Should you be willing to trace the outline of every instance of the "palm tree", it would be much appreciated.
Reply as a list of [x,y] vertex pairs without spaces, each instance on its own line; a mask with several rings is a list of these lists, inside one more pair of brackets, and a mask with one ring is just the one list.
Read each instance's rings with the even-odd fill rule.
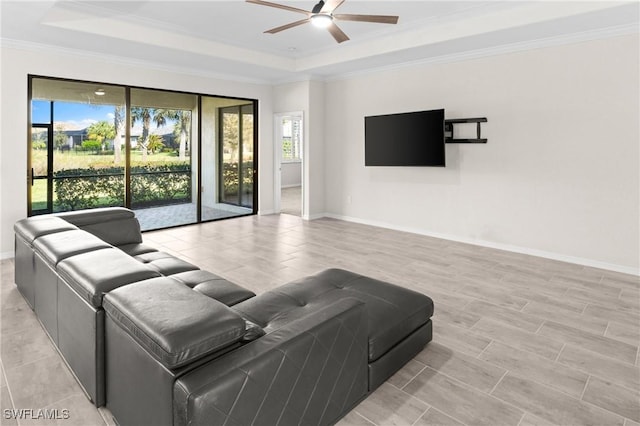
[[97,141],[101,144],[101,148],[104,152],[106,141],[115,137],[116,130],[113,125],[106,121],[101,121],[91,124],[87,129],[87,139]]
[[174,134],[178,137],[180,142],[179,147],[179,157],[180,161],[184,161],[186,157],[187,142],[189,138],[189,133],[191,125],[191,111],[187,110],[157,109],[156,108],[153,119],[156,123],[158,128],[166,124],[168,120],[175,120],[174,130]]
[[157,152],[160,152],[164,147],[163,139],[160,135],[154,134],[149,135],[148,151],[153,154]]
[[122,138],[124,134],[125,113],[124,106],[120,105],[115,107],[114,116],[114,125],[115,129],[114,144],[114,162],[116,165],[120,163],[121,159],[121,150]]
[[143,128],[142,135],[138,143],[140,144],[142,152],[142,162],[146,161],[147,157],[148,144],[149,140],[149,130],[151,121],[154,114],[154,109],[146,107],[131,107],[131,125],[133,128],[137,121],[141,121]]

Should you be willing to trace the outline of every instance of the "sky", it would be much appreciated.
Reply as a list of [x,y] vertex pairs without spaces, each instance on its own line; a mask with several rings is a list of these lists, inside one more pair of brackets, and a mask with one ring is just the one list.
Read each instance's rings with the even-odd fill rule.
[[[54,125],[63,124],[65,130],[79,130],[87,128],[92,124],[101,121],[106,121],[113,125],[115,105],[100,105],[70,102],[64,102],[58,101],[54,103]],[[32,124],[48,124],[50,113],[50,101],[32,100]],[[156,123],[152,123],[150,133],[164,134],[173,129],[173,121],[169,121],[166,125],[157,130]],[[135,134],[141,134],[142,130],[142,125],[138,122],[134,127],[132,133]]]

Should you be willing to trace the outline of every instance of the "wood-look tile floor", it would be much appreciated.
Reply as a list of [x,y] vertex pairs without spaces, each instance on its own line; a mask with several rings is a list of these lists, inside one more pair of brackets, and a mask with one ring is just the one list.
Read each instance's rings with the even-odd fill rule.
[[[433,342],[342,420],[339,425],[611,425],[640,426],[640,285],[638,277],[507,252],[330,219],[307,222],[290,215],[256,216],[146,233],[144,241],[259,293],[328,267],[340,267],[410,288],[431,296],[435,304]],[[96,410],[88,402],[15,287],[12,259],[2,261],[1,308],[1,359],[0,390],[2,407],[68,409],[70,419],[58,421],[65,425],[100,425],[112,423],[108,410]],[[6,418],[2,411],[2,425],[19,423]],[[19,424],[48,424],[41,420]]]

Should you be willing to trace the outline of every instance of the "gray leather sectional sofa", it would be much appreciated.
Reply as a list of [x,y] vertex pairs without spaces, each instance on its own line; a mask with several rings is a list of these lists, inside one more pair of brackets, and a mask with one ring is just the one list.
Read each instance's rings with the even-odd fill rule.
[[90,399],[98,406],[106,405],[120,425],[333,424],[413,357],[432,339],[433,301],[422,294],[344,270],[330,269],[258,295],[196,266],[143,244],[139,224],[132,211],[122,208],[104,208],[28,218],[15,223],[16,284]]

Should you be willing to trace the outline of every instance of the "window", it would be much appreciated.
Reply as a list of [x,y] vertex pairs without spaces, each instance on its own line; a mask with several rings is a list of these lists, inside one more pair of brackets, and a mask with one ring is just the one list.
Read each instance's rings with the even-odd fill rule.
[[302,120],[298,117],[284,117],[282,120],[282,162],[299,162],[302,158],[301,152],[302,136],[302,125],[301,127]]
[[[28,166],[28,215],[112,206],[125,206],[135,210],[143,231],[257,213],[257,183],[254,178],[257,160],[257,130],[253,124],[258,101],[90,82],[73,81],[47,77],[29,76],[30,122]],[[240,137],[234,142],[223,127],[223,116],[233,108],[233,117],[239,123],[231,133]],[[235,162],[217,153],[236,148]]]

